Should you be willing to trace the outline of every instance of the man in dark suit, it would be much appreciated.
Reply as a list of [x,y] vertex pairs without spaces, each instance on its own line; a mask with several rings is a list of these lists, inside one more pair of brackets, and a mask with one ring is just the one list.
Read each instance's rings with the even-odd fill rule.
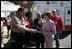
[[[44,36],[41,31],[41,33],[37,32],[39,33],[35,33],[35,36],[36,48],[39,48],[40,46],[41,43],[41,48],[44,48]],[[37,12],[37,17],[34,21],[34,29],[37,29],[39,32],[41,29],[41,24],[39,22],[40,19],[41,21],[40,16],[41,18],[41,13],[39,12]]]

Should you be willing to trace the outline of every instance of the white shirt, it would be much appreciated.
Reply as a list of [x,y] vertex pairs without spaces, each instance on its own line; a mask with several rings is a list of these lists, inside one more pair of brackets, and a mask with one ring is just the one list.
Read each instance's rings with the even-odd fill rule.
[[3,21],[1,21],[1,29],[2,27]]
[[8,19],[7,21],[7,25],[10,25],[10,20]]
[[3,21],[1,21],[1,33],[2,31],[2,27]]

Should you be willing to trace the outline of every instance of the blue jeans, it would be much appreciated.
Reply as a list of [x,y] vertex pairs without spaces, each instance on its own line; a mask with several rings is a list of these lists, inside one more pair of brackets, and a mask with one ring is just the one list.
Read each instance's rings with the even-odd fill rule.
[[60,44],[59,43],[59,35],[60,29],[58,27],[56,30],[55,41],[56,39],[56,48],[59,48]]

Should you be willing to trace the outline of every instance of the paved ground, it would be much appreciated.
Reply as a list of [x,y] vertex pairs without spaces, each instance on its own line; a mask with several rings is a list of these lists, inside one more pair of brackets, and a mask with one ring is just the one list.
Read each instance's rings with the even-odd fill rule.
[[[63,32],[60,36],[60,41],[59,39],[60,43],[60,48],[71,48],[71,32]],[[9,39],[11,38],[7,38],[6,33],[6,26],[5,28],[5,32],[3,34],[3,43],[5,47],[6,48],[10,48],[10,40]],[[36,48],[34,45],[30,44],[30,47],[27,48]],[[55,49],[55,42],[54,40],[53,46]],[[32,45],[32,46],[31,47],[31,45]]]

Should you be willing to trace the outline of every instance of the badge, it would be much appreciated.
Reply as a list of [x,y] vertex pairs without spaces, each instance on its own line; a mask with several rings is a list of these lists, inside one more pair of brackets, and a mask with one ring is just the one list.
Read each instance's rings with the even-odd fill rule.
[[57,24],[57,21],[55,21],[55,24]]

